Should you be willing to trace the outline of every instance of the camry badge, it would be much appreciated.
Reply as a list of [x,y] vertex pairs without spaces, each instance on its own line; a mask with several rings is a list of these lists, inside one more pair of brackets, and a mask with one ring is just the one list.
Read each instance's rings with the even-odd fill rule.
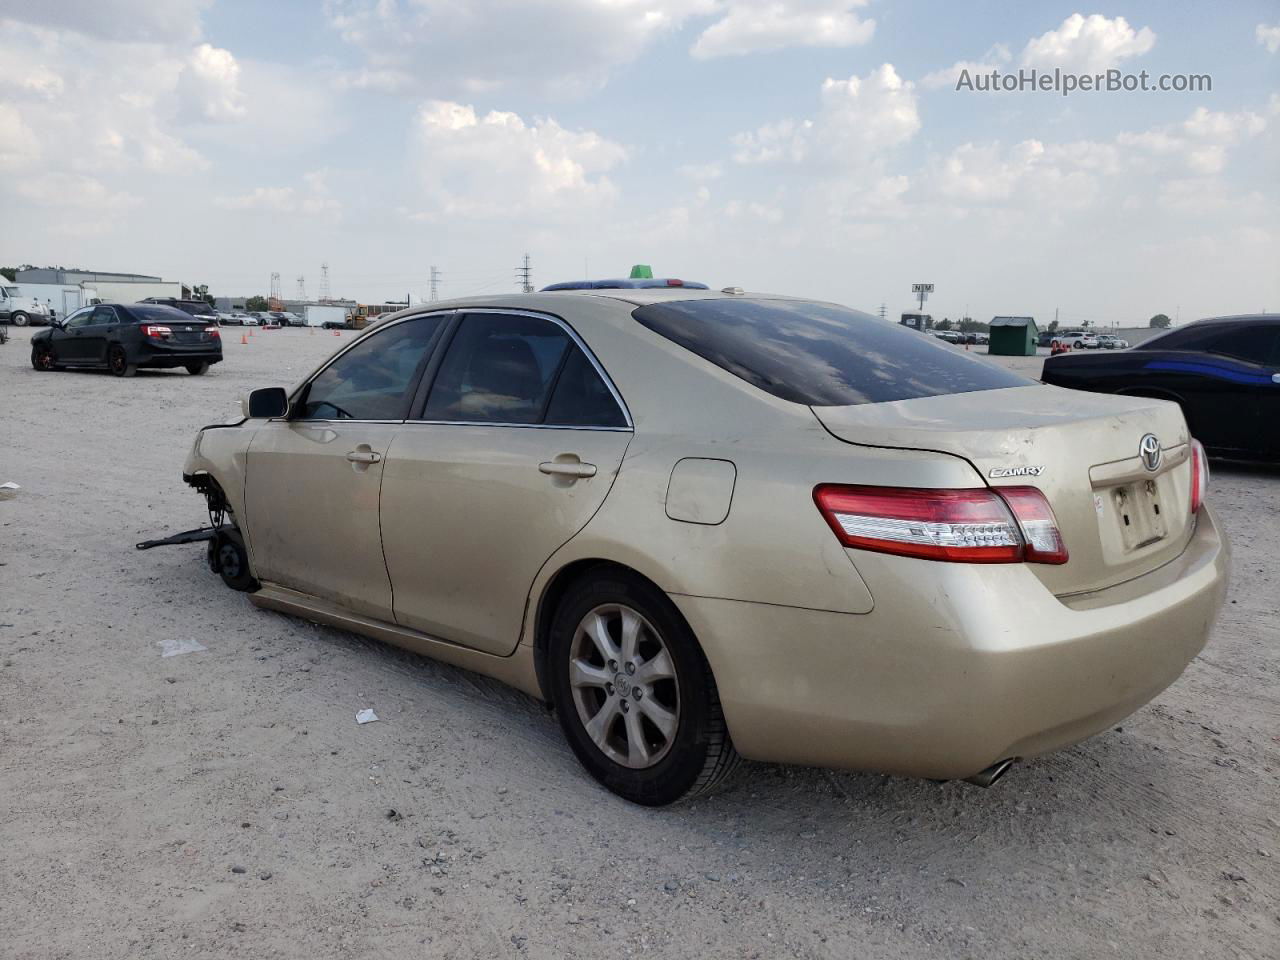
[[1148,433],[1141,438],[1139,445],[1139,455],[1145,468],[1149,471],[1154,472],[1159,468],[1162,458],[1162,449],[1160,441],[1154,434]]
[[1003,467],[994,468],[990,471],[988,476],[993,479],[1026,476],[1039,476],[1044,472],[1044,467],[1040,465],[1031,465],[1029,466]]

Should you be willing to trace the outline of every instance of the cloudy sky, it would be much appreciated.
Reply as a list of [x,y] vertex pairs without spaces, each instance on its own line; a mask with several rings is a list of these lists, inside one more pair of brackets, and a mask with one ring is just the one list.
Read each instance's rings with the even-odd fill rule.
[[[426,292],[429,265],[440,268],[442,296],[512,289],[520,255],[532,254],[536,282],[623,274],[633,262],[651,262],[659,274],[820,297],[893,314],[911,306],[911,282],[935,282],[934,315],[1022,313],[1111,324],[1141,322],[1158,310],[1189,320],[1207,314],[1280,309],[1280,9],[1276,3],[966,4],[876,0],[284,0],[0,0],[0,260],[158,274],[234,294],[265,293],[274,270],[292,295],[302,274],[313,296],[327,260],[333,293],[368,300]],[[963,68],[974,74],[993,69],[1212,75],[1212,92],[957,92]]]

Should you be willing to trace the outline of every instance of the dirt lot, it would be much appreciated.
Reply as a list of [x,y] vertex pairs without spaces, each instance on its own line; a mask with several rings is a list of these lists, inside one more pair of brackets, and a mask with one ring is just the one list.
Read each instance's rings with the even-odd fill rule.
[[[1231,597],[1207,649],[1176,685],[1121,726],[1067,752],[1022,764],[993,789],[751,764],[721,795],[657,812],[631,806],[602,791],[577,767],[552,717],[531,701],[486,681],[343,633],[256,609],[207,571],[198,545],[136,553],[134,541],[202,523],[202,503],[180,482],[180,464],[198,427],[226,417],[246,387],[295,382],[339,342],[329,335],[293,330],[258,333],[246,347],[228,330],[227,361],[203,378],[160,372],[123,380],[96,373],[34,373],[23,330],[0,349],[0,478],[23,485],[16,498],[0,503],[0,945],[4,957],[518,957],[683,956],[879,958],[1277,957],[1280,927],[1280,473],[1217,466],[1210,492],[1236,550]],[[163,658],[162,643],[193,640],[206,650]],[[382,720],[358,727],[354,714],[372,706]]]

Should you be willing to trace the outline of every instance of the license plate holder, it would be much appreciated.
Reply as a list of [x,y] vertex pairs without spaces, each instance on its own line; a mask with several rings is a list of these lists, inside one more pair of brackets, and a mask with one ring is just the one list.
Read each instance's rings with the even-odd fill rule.
[[1125,551],[1131,552],[1161,541],[1168,535],[1168,529],[1158,487],[1153,479],[1118,486],[1112,489],[1111,496]]

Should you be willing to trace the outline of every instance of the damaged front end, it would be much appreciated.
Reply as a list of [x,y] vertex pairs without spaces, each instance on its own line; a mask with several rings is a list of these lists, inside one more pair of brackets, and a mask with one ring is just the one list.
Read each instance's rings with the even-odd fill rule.
[[[234,429],[237,423],[204,428],[197,436],[183,473],[183,480],[205,498],[209,519],[208,525],[161,538],[143,541],[135,545],[137,550],[148,550],[156,547],[201,542],[208,542],[207,561],[211,570],[220,575],[227,586],[240,591],[254,591],[260,586],[252,574],[249,554],[242,534],[236,522],[236,507],[212,471],[220,468],[223,475],[241,477],[247,438]],[[218,440],[210,443],[209,435],[217,436]],[[225,459],[225,463],[217,463],[214,458]]]

